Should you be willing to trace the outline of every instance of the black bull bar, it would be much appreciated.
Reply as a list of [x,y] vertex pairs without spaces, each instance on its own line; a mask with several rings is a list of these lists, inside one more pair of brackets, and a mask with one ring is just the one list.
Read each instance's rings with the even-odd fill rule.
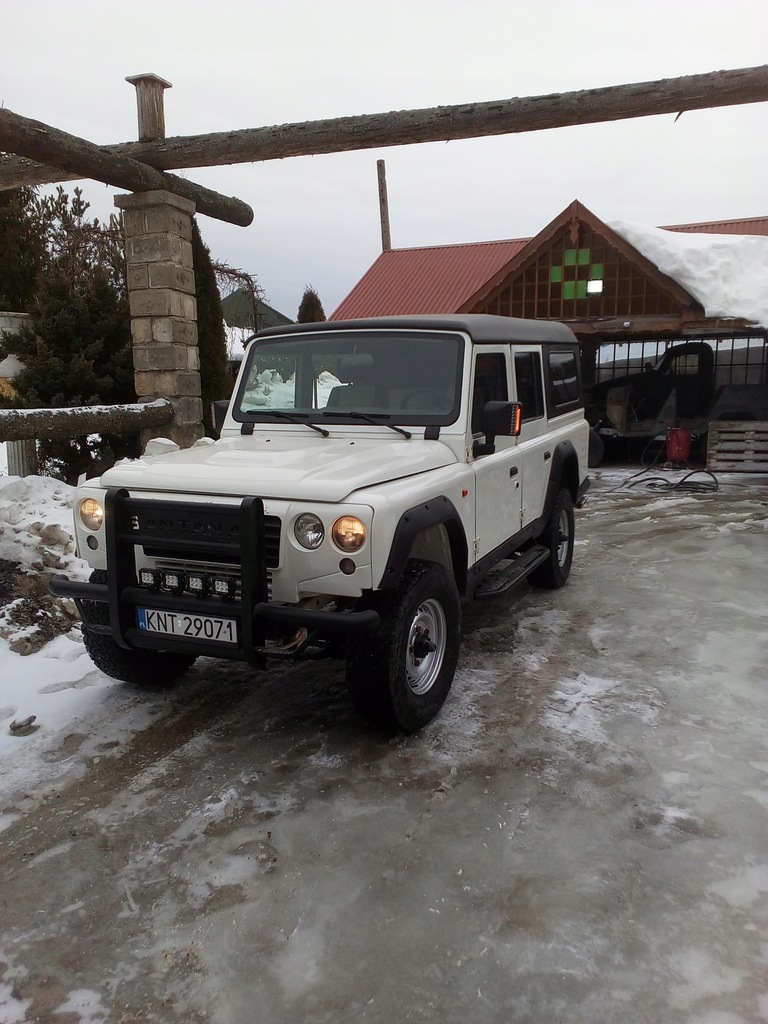
[[[267,567],[265,555],[263,501],[257,497],[245,497],[239,505],[220,505],[131,498],[126,489],[111,488],[105,494],[105,531],[108,572],[107,582],[74,581],[63,575],[55,575],[48,584],[52,595],[75,599],[86,629],[112,636],[122,648],[173,651],[263,664],[262,651],[269,625],[278,630],[306,628],[311,632],[336,635],[376,632],[381,619],[375,610],[337,612],[307,609],[300,606],[272,604],[267,601]],[[240,569],[240,601],[216,596],[174,595],[137,586],[134,548],[141,544],[149,554],[191,560],[227,563]],[[153,634],[137,629],[137,607],[147,607],[184,614],[232,619],[236,620],[238,641],[233,645],[199,639],[190,640],[165,634]],[[100,605],[108,605],[108,617],[104,613]]]

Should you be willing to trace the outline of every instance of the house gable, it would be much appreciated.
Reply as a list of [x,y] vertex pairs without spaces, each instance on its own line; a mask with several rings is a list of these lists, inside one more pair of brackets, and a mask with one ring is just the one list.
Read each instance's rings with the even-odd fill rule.
[[647,321],[681,321],[702,316],[701,307],[688,292],[654,265],[579,202],[573,202],[490,279],[462,307],[461,312],[478,312],[534,319],[552,319],[569,322],[599,321],[618,317]]

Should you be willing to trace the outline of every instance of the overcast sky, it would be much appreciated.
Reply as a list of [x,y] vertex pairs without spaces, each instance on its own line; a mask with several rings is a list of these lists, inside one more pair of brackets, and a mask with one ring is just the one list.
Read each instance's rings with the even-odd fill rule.
[[[577,90],[764,64],[768,58],[768,2],[764,0],[411,0],[120,0],[0,0],[0,105],[101,144],[136,139],[135,93],[124,77],[151,71],[173,83],[165,95],[167,135],[185,135],[357,114]],[[655,225],[768,215],[768,104],[756,104],[669,115],[489,139],[439,143],[185,171],[186,177],[248,202],[255,210],[254,224],[244,229],[201,217],[201,230],[213,256],[256,275],[269,303],[294,318],[306,284],[315,286],[329,315],[381,251],[376,161],[385,157],[394,248],[533,236],[575,198],[601,218]],[[84,194],[100,217],[112,211],[112,189],[86,181]]]

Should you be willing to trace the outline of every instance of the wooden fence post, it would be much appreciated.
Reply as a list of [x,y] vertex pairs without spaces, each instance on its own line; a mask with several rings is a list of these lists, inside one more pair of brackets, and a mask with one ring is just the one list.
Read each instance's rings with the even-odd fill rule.
[[8,475],[24,477],[36,474],[37,469],[36,442],[33,438],[15,441],[6,442],[6,450],[8,466]]

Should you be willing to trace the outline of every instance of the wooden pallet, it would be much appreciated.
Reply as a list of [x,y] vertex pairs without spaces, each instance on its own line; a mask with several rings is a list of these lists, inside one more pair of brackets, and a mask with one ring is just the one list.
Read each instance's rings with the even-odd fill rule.
[[742,421],[713,421],[709,426],[707,449],[707,469],[711,471],[735,471],[755,473],[768,473],[768,422]]

